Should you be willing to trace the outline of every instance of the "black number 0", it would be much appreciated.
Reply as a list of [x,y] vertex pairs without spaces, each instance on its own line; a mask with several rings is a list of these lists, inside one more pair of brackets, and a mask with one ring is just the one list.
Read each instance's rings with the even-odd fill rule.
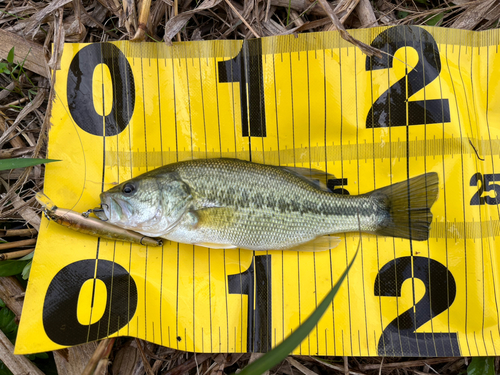
[[[67,97],[69,110],[76,124],[83,130],[91,134],[99,136],[113,136],[118,134],[126,128],[133,114],[135,103],[135,85],[132,70],[126,58],[117,46],[109,43],[97,43],[88,45],[80,50],[72,60],[68,71],[67,86]],[[93,77],[95,68],[100,64],[104,64],[108,66],[111,76],[113,91],[112,108],[109,114],[103,117],[95,111],[93,95]]]
[[428,124],[450,122],[449,99],[436,99],[416,101],[409,101],[409,98],[437,78],[441,70],[441,64],[439,52],[437,45],[431,34],[422,28],[415,26],[396,26],[382,32],[374,39],[371,45],[387,53],[380,58],[366,57],[366,70],[390,69],[393,65],[393,56],[397,50],[403,47],[412,47],[418,52],[419,60],[415,67],[404,77],[395,83],[375,101],[367,116],[366,128]]
[[[98,260],[96,269],[96,260],[87,259],[71,263],[58,272],[49,285],[44,301],[43,312],[43,323],[46,334],[54,342],[61,345],[77,345],[103,338],[116,332],[127,324],[135,313],[138,299],[136,284],[131,275],[120,265],[107,260]],[[83,324],[78,320],[77,312],[80,289],[85,282],[95,278],[103,281],[107,289],[107,297],[105,311],[102,317],[96,322],[92,324]]]
[[378,347],[378,354],[384,356],[460,356],[457,333],[416,333],[415,331],[421,326],[449,308],[454,301],[456,294],[456,285],[453,275],[444,265],[432,259],[421,257],[407,257],[398,258],[384,265],[376,277],[374,295],[379,296],[400,297],[403,282],[413,277],[422,281],[426,288],[425,294],[415,306],[400,314],[385,328],[379,340]]

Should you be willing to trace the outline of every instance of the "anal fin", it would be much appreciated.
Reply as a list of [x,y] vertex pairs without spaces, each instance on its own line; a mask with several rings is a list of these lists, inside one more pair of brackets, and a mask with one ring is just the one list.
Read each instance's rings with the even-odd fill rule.
[[337,247],[340,243],[342,239],[338,237],[326,236],[322,236],[314,239],[314,240],[298,245],[286,250],[291,251],[295,251],[316,252],[326,251]]
[[230,244],[221,244],[204,242],[202,243],[197,243],[194,245],[198,246],[205,247],[213,249],[232,249],[237,248],[237,246]]

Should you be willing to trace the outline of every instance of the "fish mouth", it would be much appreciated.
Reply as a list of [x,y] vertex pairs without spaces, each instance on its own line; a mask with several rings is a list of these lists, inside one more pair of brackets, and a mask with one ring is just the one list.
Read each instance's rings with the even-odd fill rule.
[[101,197],[101,203],[102,211],[97,216],[102,220],[109,220],[111,223],[124,222],[128,221],[132,216],[132,211],[130,205],[126,202],[122,200],[113,198],[102,194]]

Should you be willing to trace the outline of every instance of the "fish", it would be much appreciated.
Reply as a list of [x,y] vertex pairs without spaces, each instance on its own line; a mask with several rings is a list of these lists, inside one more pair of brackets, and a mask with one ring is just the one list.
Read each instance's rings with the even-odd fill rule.
[[239,248],[257,251],[271,250],[322,251],[335,248],[340,242],[340,238],[332,235],[349,232],[359,232],[419,241],[427,241],[432,220],[431,207],[437,199],[439,188],[438,173],[430,172],[360,195],[334,194],[314,176],[325,176],[325,172],[303,168],[281,167],[234,159],[201,159],[177,162],[163,166],[126,181],[100,194],[102,211],[96,213],[99,218],[115,225],[152,237],[160,237],[171,241],[217,249]]

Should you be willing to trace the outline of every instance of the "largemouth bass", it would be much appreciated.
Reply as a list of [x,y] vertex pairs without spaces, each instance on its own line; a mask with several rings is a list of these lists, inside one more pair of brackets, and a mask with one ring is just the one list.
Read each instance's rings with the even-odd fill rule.
[[432,219],[430,208],[438,196],[438,175],[432,172],[357,196],[335,194],[304,175],[310,169],[271,166],[233,159],[206,159],[180,162],[164,166],[127,181],[101,194],[100,198],[103,211],[97,216],[118,226],[138,232],[147,236],[161,237],[172,241],[214,248],[242,248],[252,250],[280,250],[319,251],[334,248],[341,240],[328,234],[357,231],[414,240],[427,240]]

